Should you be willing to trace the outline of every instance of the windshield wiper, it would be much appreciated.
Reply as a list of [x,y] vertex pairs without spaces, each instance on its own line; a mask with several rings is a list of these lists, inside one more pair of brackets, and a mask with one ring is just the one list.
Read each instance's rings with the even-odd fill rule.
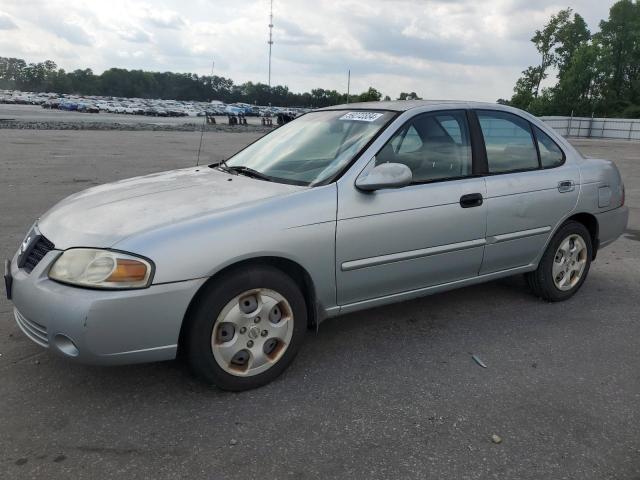
[[211,164],[208,166],[211,168],[216,168],[224,171],[228,171],[229,169],[226,162],[228,161],[225,158],[217,163]]
[[249,167],[243,166],[225,166],[226,170],[227,170],[250,177],[255,178],[262,180],[269,181],[273,181],[272,178],[260,172]]
[[238,173],[231,170],[224,162],[220,162],[220,163],[209,165],[211,166],[208,167],[217,169],[226,173],[232,173],[236,175],[238,174]]

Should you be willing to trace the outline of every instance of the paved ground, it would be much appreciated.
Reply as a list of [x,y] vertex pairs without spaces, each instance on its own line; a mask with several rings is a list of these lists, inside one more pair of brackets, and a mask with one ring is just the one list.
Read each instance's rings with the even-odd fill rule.
[[[167,478],[249,479],[253,478],[588,479],[640,479],[640,329],[638,305],[640,278],[640,143],[576,141],[584,153],[615,158],[624,175],[632,214],[628,234],[600,254],[582,291],[567,303],[546,304],[530,296],[521,277],[499,281],[326,321],[317,334],[310,334],[295,364],[279,380],[261,389],[239,394],[225,393],[197,382],[176,362],[113,368],[84,367],[51,356],[25,338],[14,324],[7,300],[0,302],[0,478],[86,479]],[[62,197],[88,186],[138,174],[194,164],[198,133],[0,131],[0,256],[11,256],[33,219]],[[205,136],[205,161],[220,159],[254,138],[245,134],[217,133]],[[476,354],[489,366],[485,370],[474,363],[470,354]],[[502,444],[491,443],[491,434],[502,436]]]
[[[63,122],[97,122],[110,123],[117,122],[123,124],[148,123],[165,125],[167,124],[178,125],[188,123],[201,123],[204,118],[191,116],[183,117],[156,117],[140,115],[105,113],[85,113],[74,111],[67,111],[55,109],[44,109],[40,106],[30,105],[22,105],[0,104],[0,120],[15,120],[27,122],[50,122],[54,121]],[[247,117],[248,123],[258,125],[260,124],[260,117]],[[220,116],[216,118],[218,123],[226,123],[226,117]]]

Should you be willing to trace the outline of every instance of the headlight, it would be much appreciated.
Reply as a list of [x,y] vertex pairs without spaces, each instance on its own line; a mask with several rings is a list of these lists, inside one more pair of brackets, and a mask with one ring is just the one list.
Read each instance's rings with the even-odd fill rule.
[[143,258],[115,251],[81,248],[75,248],[64,251],[50,268],[49,278],[61,282],[74,285],[87,287],[109,289],[120,289],[143,288],[150,284],[152,275],[152,264]]

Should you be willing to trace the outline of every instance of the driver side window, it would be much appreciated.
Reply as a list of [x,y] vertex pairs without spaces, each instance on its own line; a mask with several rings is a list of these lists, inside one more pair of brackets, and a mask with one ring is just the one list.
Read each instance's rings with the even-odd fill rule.
[[472,159],[468,128],[465,111],[447,111],[429,113],[418,115],[401,127],[380,151],[376,157],[376,165],[384,163],[400,163],[409,167],[412,172],[414,183],[422,183],[436,180],[457,178],[469,176],[472,172]]

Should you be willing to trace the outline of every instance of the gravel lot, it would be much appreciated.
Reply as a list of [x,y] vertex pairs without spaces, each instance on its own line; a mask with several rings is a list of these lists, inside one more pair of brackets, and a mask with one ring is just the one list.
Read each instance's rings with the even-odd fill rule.
[[[42,129],[55,129],[48,126],[50,124],[68,124],[82,126],[88,124],[93,124],[93,129],[103,128],[108,129],[141,129],[141,125],[154,125],[160,128],[188,128],[194,124],[198,130],[204,121],[202,117],[189,116],[185,117],[156,117],[141,115],[106,113],[85,113],[74,111],[66,111],[55,109],[44,109],[40,106],[32,105],[22,105],[0,104],[0,129],[3,123],[36,125]],[[257,117],[247,117],[247,123],[251,126],[261,126],[261,119]],[[216,124],[223,125],[227,123],[227,116],[216,116]]]
[[[627,235],[600,253],[581,292],[566,303],[546,304],[532,297],[520,276],[330,320],[309,336],[297,360],[281,378],[264,388],[239,394],[225,393],[197,382],[179,362],[112,368],[84,367],[50,355],[22,335],[14,322],[9,301],[0,299],[0,479],[197,478],[217,479],[286,478],[598,479],[640,479],[640,331],[638,301],[640,290],[640,143],[580,140],[575,143],[585,154],[614,158],[624,175],[632,214]],[[194,164],[199,132],[30,131],[0,130],[0,256],[11,257],[32,221],[55,202],[76,191],[107,181]],[[203,163],[219,160],[256,138],[258,134],[214,132],[206,134]],[[470,355],[477,354],[488,367],[484,369],[475,364]],[[499,445],[491,442],[493,433],[503,438]]]

